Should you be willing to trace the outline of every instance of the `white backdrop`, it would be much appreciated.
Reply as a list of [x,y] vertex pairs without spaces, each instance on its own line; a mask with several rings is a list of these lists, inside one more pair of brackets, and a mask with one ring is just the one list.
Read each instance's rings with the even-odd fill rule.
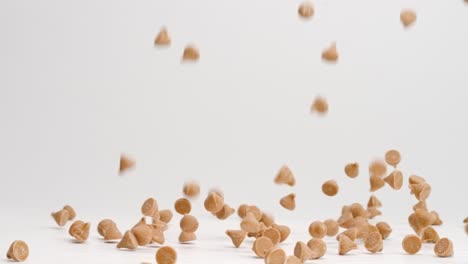
[[[314,18],[306,23],[297,17],[297,8],[301,1],[199,1],[47,0],[39,1],[5,0],[0,2],[0,141],[1,179],[0,204],[3,220],[13,224],[19,215],[27,217],[29,211],[48,219],[48,214],[66,203],[72,204],[83,217],[138,217],[140,203],[150,196],[157,198],[162,208],[172,208],[173,201],[180,197],[182,182],[192,179],[200,181],[204,195],[210,187],[219,187],[224,191],[227,202],[235,206],[244,203],[255,203],[284,221],[292,218],[309,220],[337,217],[343,203],[366,202],[369,196],[367,166],[372,159],[382,157],[387,149],[396,148],[403,154],[401,168],[405,176],[416,174],[426,177],[433,187],[428,207],[438,211],[448,225],[458,226],[468,213],[466,203],[466,151],[468,147],[467,93],[468,73],[468,5],[461,1],[412,0],[378,1],[316,0]],[[396,222],[405,222],[415,200],[409,194],[406,185],[398,192],[386,188],[376,193],[384,204],[384,215]],[[283,164],[288,164],[296,175],[297,186],[293,188],[273,185],[274,175]],[[331,105],[327,117],[311,115],[308,108],[316,95],[324,95]],[[117,173],[120,152],[130,153],[137,161],[137,168],[120,178]],[[191,42],[200,49],[201,58],[198,64],[180,64],[183,47]],[[341,57],[335,66],[321,62],[321,51],[335,40]],[[405,30],[398,19],[402,8],[415,8],[419,18],[414,26]],[[167,26],[173,45],[161,50],[153,46],[154,37],[162,26]],[[332,198],[322,195],[320,188],[322,181],[335,178],[341,186],[339,194]],[[278,204],[278,199],[291,192],[297,193],[297,210],[287,213]],[[345,177],[343,170],[345,163],[359,161],[363,173],[355,180]],[[5,231],[11,237],[25,227],[12,225]]]

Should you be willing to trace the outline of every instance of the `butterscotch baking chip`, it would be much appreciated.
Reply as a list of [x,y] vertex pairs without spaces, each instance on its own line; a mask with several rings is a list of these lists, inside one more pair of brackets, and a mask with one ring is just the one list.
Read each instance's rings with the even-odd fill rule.
[[338,193],[339,189],[339,187],[336,181],[334,180],[328,180],[322,184],[322,191],[325,195],[330,196],[334,196]]
[[378,232],[372,232],[367,235],[364,243],[365,247],[369,252],[374,253],[381,252],[383,249],[383,240],[381,234]]
[[423,229],[421,237],[421,241],[424,243],[435,243],[439,240],[439,236],[436,230],[431,226],[428,226]]
[[200,192],[200,185],[196,182],[192,181],[190,182],[186,182],[183,187],[183,194],[190,198],[194,198],[198,196]]
[[313,255],[313,253],[311,249],[304,243],[300,241],[298,241],[295,246],[294,250],[294,254],[297,258],[301,260],[302,264],[303,263],[308,260],[312,259]]
[[162,28],[161,28],[155,39],[154,44],[157,46],[167,46],[171,44],[171,40],[168,33],[167,29],[164,27]]
[[385,239],[392,233],[392,229],[388,223],[384,222],[380,222],[376,224],[376,228],[377,228],[382,237],[382,239]]
[[316,97],[312,103],[311,108],[311,112],[315,112],[321,115],[323,115],[327,113],[329,108],[328,101],[323,97],[320,96]]
[[160,218],[159,220],[163,222],[168,223],[172,220],[173,215],[171,211],[172,210],[166,209],[164,210],[160,210],[159,213]]
[[395,167],[399,164],[401,160],[401,156],[399,152],[396,150],[390,150],[386,152],[385,157],[386,162],[391,166]]
[[314,14],[314,9],[312,3],[308,2],[305,2],[299,5],[298,12],[299,16],[306,19],[311,18]]
[[404,27],[408,27],[412,25],[416,20],[417,16],[415,11],[408,9],[403,9],[400,14],[400,19]]
[[339,225],[336,220],[330,219],[328,219],[323,222],[325,224],[327,232],[326,233],[327,236],[332,236],[332,237],[339,233]]
[[371,195],[367,204],[368,207],[377,207],[377,208],[382,206],[382,204],[378,198],[374,195]]
[[272,241],[269,238],[265,237],[260,237],[255,240],[255,241],[252,248],[255,254],[259,257],[264,258],[268,252],[272,249],[274,245]]
[[123,236],[121,240],[117,245],[116,247],[120,249],[123,248],[133,250],[137,248],[138,247],[138,243],[135,236],[134,235],[131,231],[126,231]]
[[183,53],[182,58],[183,61],[194,61],[192,62],[198,61],[200,56],[199,52],[197,48],[191,45],[187,45],[189,46],[186,46]]
[[346,175],[351,178],[356,178],[359,174],[359,164],[357,163],[350,163],[346,165],[344,170]]
[[322,239],[318,238],[313,238],[308,241],[307,246],[311,249],[312,253],[311,259],[316,259],[320,258],[325,255],[326,251],[327,251],[327,247],[325,243]]
[[173,248],[168,246],[163,246],[165,247],[161,247],[156,253],[156,260],[157,264],[175,264],[177,261],[177,253]]
[[296,182],[295,179],[294,175],[291,170],[287,165],[283,165],[278,172],[274,180],[275,183],[278,184],[286,184],[290,186],[294,186]]
[[119,173],[121,174],[126,171],[134,167],[136,163],[133,159],[128,156],[124,154],[123,153],[120,157]]
[[181,198],[175,201],[174,207],[175,211],[180,214],[183,215],[189,214],[191,211],[191,204],[189,200],[185,198]]
[[226,233],[227,237],[228,235],[232,241],[232,242],[237,249],[240,245],[241,245],[244,240],[246,236],[247,232],[243,230],[227,230]]
[[25,261],[28,258],[29,254],[29,248],[25,241],[20,240],[16,240],[11,244],[7,253],[7,258],[14,261],[21,262]]
[[379,176],[373,175],[369,177],[370,187],[370,191],[373,192],[377,191],[385,185],[385,183],[384,179]]
[[284,250],[280,248],[274,248],[270,250],[265,257],[265,264],[284,264],[286,261],[286,254]]
[[403,240],[402,245],[404,250],[409,254],[416,254],[421,249],[422,245],[421,241],[419,237],[415,235],[407,235]]
[[436,243],[434,249],[435,254],[440,257],[449,257],[453,256],[453,244],[451,240],[447,238],[440,238]]
[[153,235],[151,227],[147,225],[140,225],[138,226],[131,229],[133,230],[131,230],[136,239],[139,246],[144,246],[152,242],[152,235]]
[[338,251],[339,255],[344,255],[348,253],[350,251],[358,248],[357,244],[347,236],[346,235],[343,235],[339,236],[339,246]]
[[280,199],[280,204],[286,209],[290,210],[294,210],[296,206],[295,203],[295,197],[296,197],[294,193],[292,193]]
[[392,189],[397,190],[401,189],[401,188],[403,184],[403,176],[402,172],[398,170],[393,170],[388,176],[384,178],[385,181]]
[[216,213],[220,211],[223,208],[224,204],[224,199],[222,196],[215,192],[210,192],[204,202],[204,206],[206,210],[212,213]]
[[331,45],[322,52],[322,58],[324,61],[331,62],[335,62],[338,60],[339,56],[337,49],[336,42],[333,42]]
[[69,234],[77,240],[75,241],[82,242],[83,242],[87,240],[89,235],[90,225],[90,223],[86,223],[80,220],[77,220],[71,225],[69,230]]

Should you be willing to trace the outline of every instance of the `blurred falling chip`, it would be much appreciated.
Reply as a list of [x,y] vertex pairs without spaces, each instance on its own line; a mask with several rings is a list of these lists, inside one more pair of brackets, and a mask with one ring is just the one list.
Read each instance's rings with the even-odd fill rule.
[[311,18],[314,14],[314,8],[311,2],[305,2],[299,5],[298,12],[299,16],[305,19],[307,19]]
[[119,173],[121,174],[130,169],[134,167],[136,163],[134,160],[127,155],[123,154],[121,154],[120,158]]
[[332,44],[322,52],[322,59],[328,62],[335,62],[338,60],[339,56],[337,49],[336,42],[333,42]]
[[415,22],[417,17],[416,12],[410,9],[403,9],[400,14],[400,19],[404,27],[406,28],[410,26]]
[[190,61],[195,62],[199,60],[200,55],[198,49],[192,45],[189,45],[185,47],[182,58],[183,61]]
[[163,28],[160,29],[160,31],[156,37],[154,43],[157,46],[168,46],[171,44],[171,40],[167,30],[164,26]]
[[328,112],[329,106],[327,101],[324,97],[320,97],[320,96],[315,98],[311,106],[311,110],[312,112],[316,112],[320,114],[325,114]]

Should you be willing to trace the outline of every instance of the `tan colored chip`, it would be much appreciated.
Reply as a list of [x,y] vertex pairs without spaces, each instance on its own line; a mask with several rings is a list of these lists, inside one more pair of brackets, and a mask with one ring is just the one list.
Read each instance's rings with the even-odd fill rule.
[[224,204],[222,209],[220,211],[216,213],[216,217],[221,220],[224,220],[231,216],[231,215],[235,213],[235,209],[231,207],[227,204]]
[[370,207],[366,209],[369,213],[369,219],[372,219],[377,216],[382,215],[382,212],[376,207]]
[[294,254],[297,258],[301,260],[302,264],[303,263],[308,260],[312,259],[314,253],[312,251],[306,244],[300,241],[298,241],[295,246],[294,250]]
[[260,224],[252,213],[247,213],[247,214],[242,220],[240,225],[242,230],[249,232],[256,233],[260,231]]
[[378,198],[376,196],[372,195],[371,196],[367,204],[367,207],[377,207],[377,208],[382,206],[382,204]]
[[439,236],[436,230],[431,226],[428,226],[423,229],[421,237],[421,241],[424,243],[435,243],[439,240]]
[[191,233],[195,232],[198,228],[199,227],[199,223],[197,219],[194,216],[190,215],[184,215],[182,219],[180,221],[180,228],[185,232]]
[[167,209],[159,211],[160,218],[159,220],[163,222],[168,223],[172,220],[173,215],[171,211],[172,210]]
[[152,228],[152,242],[156,243],[161,244],[161,245],[165,243],[165,237],[163,232],[164,231],[159,228]]
[[398,170],[393,170],[388,176],[384,178],[385,181],[392,189],[397,190],[401,189],[401,188],[403,184],[403,176],[402,172]]
[[289,236],[291,231],[290,232],[290,228],[288,226],[282,225],[273,224],[272,226],[277,229],[280,233],[281,234],[281,238],[280,243],[284,242]]
[[418,209],[408,217],[408,221],[410,225],[414,230],[417,234],[421,234],[422,230],[426,227],[430,225],[431,225],[434,220],[432,215],[428,212],[424,210]]
[[70,217],[69,213],[67,210],[63,210],[62,208],[62,210],[55,212],[51,213],[52,218],[54,219],[57,224],[58,225],[62,227],[63,226],[67,223]]
[[418,200],[422,201],[427,199],[431,193],[431,187],[429,184],[425,183],[420,183],[422,184],[410,184],[411,193],[415,195],[415,196]]
[[463,221],[463,223],[467,223],[468,225],[468,217],[466,217]]
[[453,256],[453,244],[451,240],[447,238],[440,238],[435,245],[434,250],[435,254],[440,257],[449,257]]
[[122,234],[113,221],[109,219],[105,219],[101,221],[100,221],[97,229],[99,234],[103,237],[105,241],[117,240],[122,238]]
[[11,244],[7,253],[7,258],[15,261],[20,262],[24,261],[28,258],[29,254],[29,248],[25,241],[20,240],[16,240]]
[[193,182],[188,182],[184,184],[183,189],[183,194],[190,198],[194,198],[198,196],[200,192],[200,186],[197,182],[191,181]]
[[383,161],[379,160],[375,160],[371,162],[369,166],[369,174],[372,176],[382,177],[386,175],[387,171],[387,167],[385,163]]
[[117,245],[117,248],[121,249],[122,248],[133,250],[137,248],[138,247],[138,243],[135,236],[134,235],[131,231],[126,231],[123,236],[121,240]]
[[153,237],[152,229],[150,226],[146,225],[140,225],[138,226],[131,229],[133,230],[131,230],[135,237],[138,243],[138,245],[143,246],[144,246],[152,242],[152,235]]
[[338,193],[339,189],[339,187],[336,181],[334,180],[328,180],[322,184],[322,191],[325,195],[330,196],[334,196]]
[[252,248],[255,254],[259,257],[264,258],[268,252],[272,249],[274,245],[272,241],[269,238],[265,237],[260,237],[255,240],[255,241]]
[[306,19],[311,18],[314,14],[314,8],[311,2],[305,2],[299,5],[298,12],[299,16]]
[[415,235],[407,235],[403,240],[402,245],[404,250],[409,254],[416,254],[421,248],[422,247],[422,243],[419,237]]
[[382,237],[382,239],[385,239],[392,233],[392,229],[388,223],[384,222],[380,222],[376,224],[376,228],[377,228]]
[[246,212],[249,213],[253,214],[256,220],[259,221],[261,220],[263,212],[262,214],[262,212],[257,206],[253,205],[247,207]]
[[431,211],[430,213],[432,216],[433,220],[432,225],[442,225],[443,223],[443,222],[440,218],[439,214],[435,211]]
[[370,214],[369,213],[364,207],[364,206],[359,203],[353,203],[350,208],[350,210],[354,218],[361,216],[360,217],[368,218]]
[[336,236],[338,234],[339,230],[339,226],[337,222],[338,221],[336,221],[332,219],[328,219],[323,222],[325,224],[327,232],[326,233],[327,236]]
[[246,216],[247,212],[248,205],[247,204],[243,204],[239,206],[237,210],[237,213],[240,218],[244,218]]
[[174,207],[175,211],[180,214],[183,215],[189,214],[191,210],[191,204],[189,200],[185,198],[181,198],[175,201]]
[[271,227],[274,223],[274,218],[270,215],[266,213],[262,213],[262,218],[261,216],[260,222],[263,222],[264,223],[266,227]]
[[347,236],[346,235],[342,235],[340,236],[339,237],[339,246],[338,251],[339,255],[344,255],[353,250],[358,248],[357,244]]
[[241,245],[245,238],[247,234],[247,232],[243,230],[227,230],[226,233],[227,237],[228,235],[232,241],[232,242],[237,249],[240,245]]
[[415,175],[412,175],[408,178],[410,186],[412,184],[421,184],[426,182],[424,178],[420,176]]
[[177,253],[173,248],[168,246],[163,246],[165,247],[161,247],[156,253],[156,260],[157,264],[175,264],[177,260]]
[[186,232],[182,231],[179,236],[179,238],[178,238],[180,243],[185,243],[193,241],[197,239],[196,234],[191,232]]
[[348,212],[344,213],[339,217],[337,221],[340,227],[345,228],[350,228],[354,226],[354,218],[351,212]]
[[413,206],[413,210],[415,211],[419,209],[426,211],[428,210],[427,205],[425,200],[421,200],[423,201],[418,201],[418,203]]
[[358,231],[356,227],[352,227],[337,235],[336,239],[339,241],[340,237],[344,235],[345,236],[347,236],[350,240],[354,241],[357,237],[357,235]]
[[119,173],[121,174],[126,171],[134,167],[136,163],[133,159],[128,156],[124,154],[123,153],[120,157]]
[[400,14],[400,19],[404,27],[408,27],[412,25],[416,20],[417,18],[416,12],[412,10],[408,9],[403,9]]
[[282,206],[286,209],[290,210],[294,210],[296,206],[295,203],[295,197],[296,197],[294,193],[292,193],[288,195],[282,198],[281,198],[280,202],[281,206]]
[[325,243],[322,239],[316,238],[312,238],[312,239],[308,241],[307,246],[311,249],[312,253],[312,255],[311,259],[316,259],[320,258],[325,255],[326,251],[327,251],[327,247]]
[[218,212],[223,208],[224,204],[224,199],[222,196],[215,192],[210,192],[204,202],[204,206],[206,210],[214,214]]
[[171,44],[171,40],[168,33],[167,29],[164,27],[162,28],[161,28],[155,39],[154,44],[157,46],[167,46]]
[[365,247],[369,252],[374,253],[381,252],[383,249],[383,242],[381,234],[378,232],[372,232],[367,235],[364,243]]
[[69,230],[69,234],[77,240],[75,241],[82,242],[83,242],[87,240],[89,235],[90,225],[90,223],[86,223],[80,220],[77,220],[71,225]]
[[399,152],[396,150],[390,150],[386,152],[385,157],[386,162],[391,166],[395,167],[399,164],[401,160],[401,156]]
[[335,62],[338,60],[339,56],[337,49],[336,42],[333,42],[332,44],[322,52],[322,59],[328,62]]
[[286,254],[284,250],[280,248],[274,248],[270,250],[265,257],[265,264],[284,264],[286,261]]
[[311,111],[319,114],[322,115],[326,114],[328,112],[329,106],[327,100],[323,97],[319,96],[315,98],[311,106]]
[[370,183],[370,191],[373,192],[377,191],[385,185],[385,183],[384,179],[379,176],[372,175],[369,179]]
[[310,235],[315,238],[324,238],[327,233],[327,226],[323,223],[320,221],[314,221],[309,225],[309,229],[308,230]]
[[141,211],[143,215],[148,216],[154,216],[158,211],[158,205],[157,201],[153,198],[148,198],[143,204],[141,208]]
[[65,205],[63,208],[63,210],[67,211],[69,213],[68,216],[69,214],[69,218],[68,220],[70,221],[75,219],[76,215],[76,213],[74,209],[69,205]]
[[351,178],[356,178],[359,174],[359,164],[357,163],[350,163],[346,165],[344,170],[346,175]]
[[283,165],[278,172],[274,180],[275,183],[278,184],[286,184],[290,186],[294,186],[296,182],[295,179],[294,175],[291,170],[287,165]]
[[278,229],[271,227],[269,228],[268,228],[264,231],[263,232],[263,236],[268,237],[273,243],[275,245],[279,243],[281,239],[281,234]]
[[194,62],[199,60],[200,56],[198,49],[195,46],[189,45],[187,46],[186,46],[183,53],[182,58],[183,61],[192,61]]

